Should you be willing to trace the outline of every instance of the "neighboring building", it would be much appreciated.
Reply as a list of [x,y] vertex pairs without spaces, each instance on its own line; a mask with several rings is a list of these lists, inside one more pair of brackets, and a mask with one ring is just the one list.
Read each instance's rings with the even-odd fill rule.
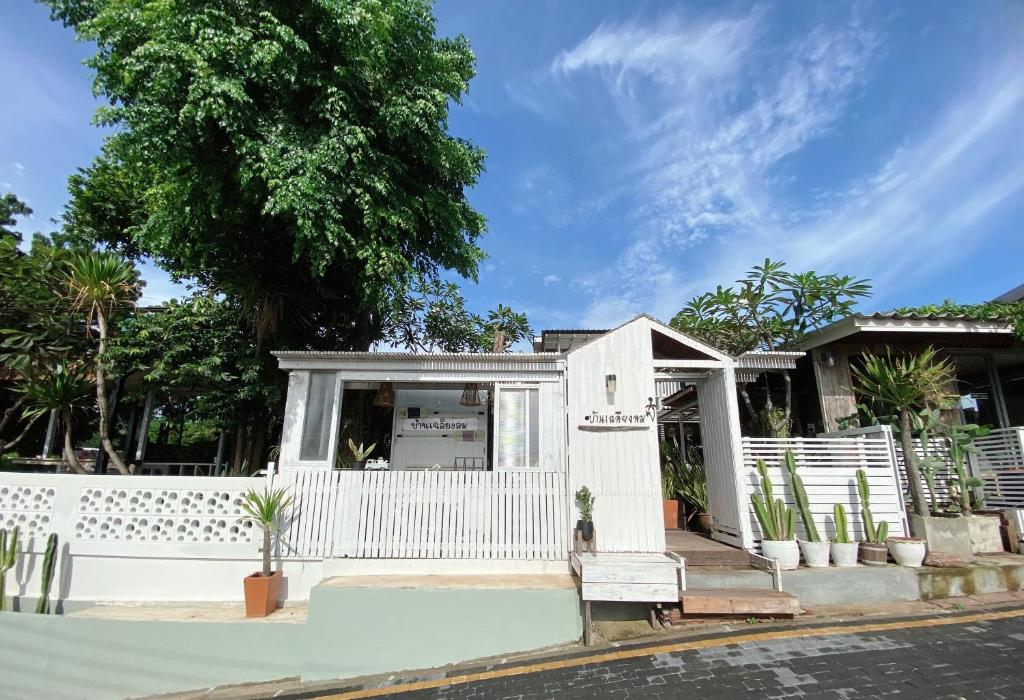
[[811,334],[800,347],[809,354],[798,362],[794,376],[799,412],[803,419],[799,432],[830,432],[837,429],[837,420],[857,413],[851,368],[865,352],[876,353],[917,351],[932,346],[955,364],[957,377],[955,392],[961,397],[956,412],[963,422],[986,424],[998,429],[1024,425],[1024,344],[1016,336],[1013,323],[1002,321],[976,321],[961,316],[876,313],[852,315]]
[[993,301],[1003,303],[1010,303],[1024,300],[1024,283],[1011,290],[995,298]]

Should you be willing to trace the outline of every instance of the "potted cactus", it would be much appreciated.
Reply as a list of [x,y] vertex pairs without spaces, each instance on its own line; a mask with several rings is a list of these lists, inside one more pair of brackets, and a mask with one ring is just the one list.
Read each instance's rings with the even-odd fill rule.
[[255,523],[261,527],[263,536],[262,551],[262,570],[254,573],[244,579],[244,590],[247,617],[265,617],[277,608],[283,585],[283,574],[282,570],[272,571],[271,567],[272,545],[272,534],[280,532],[280,521],[284,513],[291,506],[292,498],[286,494],[286,488],[272,489],[266,486],[262,492],[251,490],[246,493],[241,506],[246,515],[244,519]]
[[888,525],[886,521],[879,522],[876,528],[870,506],[870,490],[866,475],[863,469],[858,469],[856,474],[858,494],[861,505],[861,513],[864,532],[864,538],[860,546],[860,559],[862,563],[869,565],[883,565],[887,563],[888,551],[886,544],[888,533]]
[[806,539],[797,540],[806,565],[813,568],[823,568],[829,566],[830,544],[827,540],[822,541],[819,534],[810,509],[809,500],[801,478],[797,472],[796,460],[791,450],[786,450],[783,463],[788,474],[796,503],[804,528]]
[[830,550],[833,563],[838,567],[849,567],[856,566],[858,557],[859,543],[852,541],[850,537],[847,514],[843,505],[836,503],[833,509],[834,521],[836,534],[835,540],[831,542]]
[[794,510],[786,505],[781,498],[773,498],[773,489],[768,474],[766,463],[762,460],[757,460],[757,469],[761,478],[761,494],[752,494],[750,499],[764,538],[761,543],[763,556],[778,560],[780,568],[786,570],[798,569],[800,559],[800,551],[794,537],[796,514]]
[[6,600],[5,595],[6,573],[16,565],[19,553],[18,540],[19,531],[16,526],[9,535],[7,529],[0,529],[0,611],[6,610],[5,606]]

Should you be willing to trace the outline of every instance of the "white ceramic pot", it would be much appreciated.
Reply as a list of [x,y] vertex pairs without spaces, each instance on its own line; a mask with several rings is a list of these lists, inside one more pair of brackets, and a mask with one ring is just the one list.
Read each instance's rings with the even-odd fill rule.
[[824,568],[829,566],[830,546],[830,542],[826,541],[822,542],[814,542],[802,540],[798,540],[799,547],[803,555],[805,565],[812,568]]
[[770,540],[762,540],[761,545],[763,555],[768,558],[778,560],[780,569],[785,570],[794,570],[799,567],[800,557],[800,550],[795,540],[776,541]]
[[887,539],[887,545],[891,554],[898,565],[913,568],[920,568],[925,557],[926,553],[926,540],[918,538],[908,537],[895,537]]
[[846,543],[832,542],[830,549],[833,563],[838,567],[852,567],[857,565],[859,549],[859,542]]

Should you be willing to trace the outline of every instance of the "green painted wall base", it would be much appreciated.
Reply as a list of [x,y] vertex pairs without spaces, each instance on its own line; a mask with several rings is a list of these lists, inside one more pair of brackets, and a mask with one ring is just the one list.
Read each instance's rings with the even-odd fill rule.
[[309,679],[339,678],[440,665],[571,642],[582,634],[578,594],[575,589],[559,590],[348,588],[320,586],[313,589],[307,623],[130,621],[0,612],[0,698],[120,698],[290,677]]

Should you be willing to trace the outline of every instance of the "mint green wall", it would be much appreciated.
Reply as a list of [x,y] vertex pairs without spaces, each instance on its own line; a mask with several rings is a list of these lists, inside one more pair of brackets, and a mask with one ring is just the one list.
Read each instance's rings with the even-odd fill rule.
[[317,586],[311,596],[309,622],[304,624],[251,621],[223,623],[112,620],[0,612],[0,698],[120,698],[295,676],[311,679],[345,677],[434,666],[570,642],[582,633],[576,590],[527,590],[343,588]]

